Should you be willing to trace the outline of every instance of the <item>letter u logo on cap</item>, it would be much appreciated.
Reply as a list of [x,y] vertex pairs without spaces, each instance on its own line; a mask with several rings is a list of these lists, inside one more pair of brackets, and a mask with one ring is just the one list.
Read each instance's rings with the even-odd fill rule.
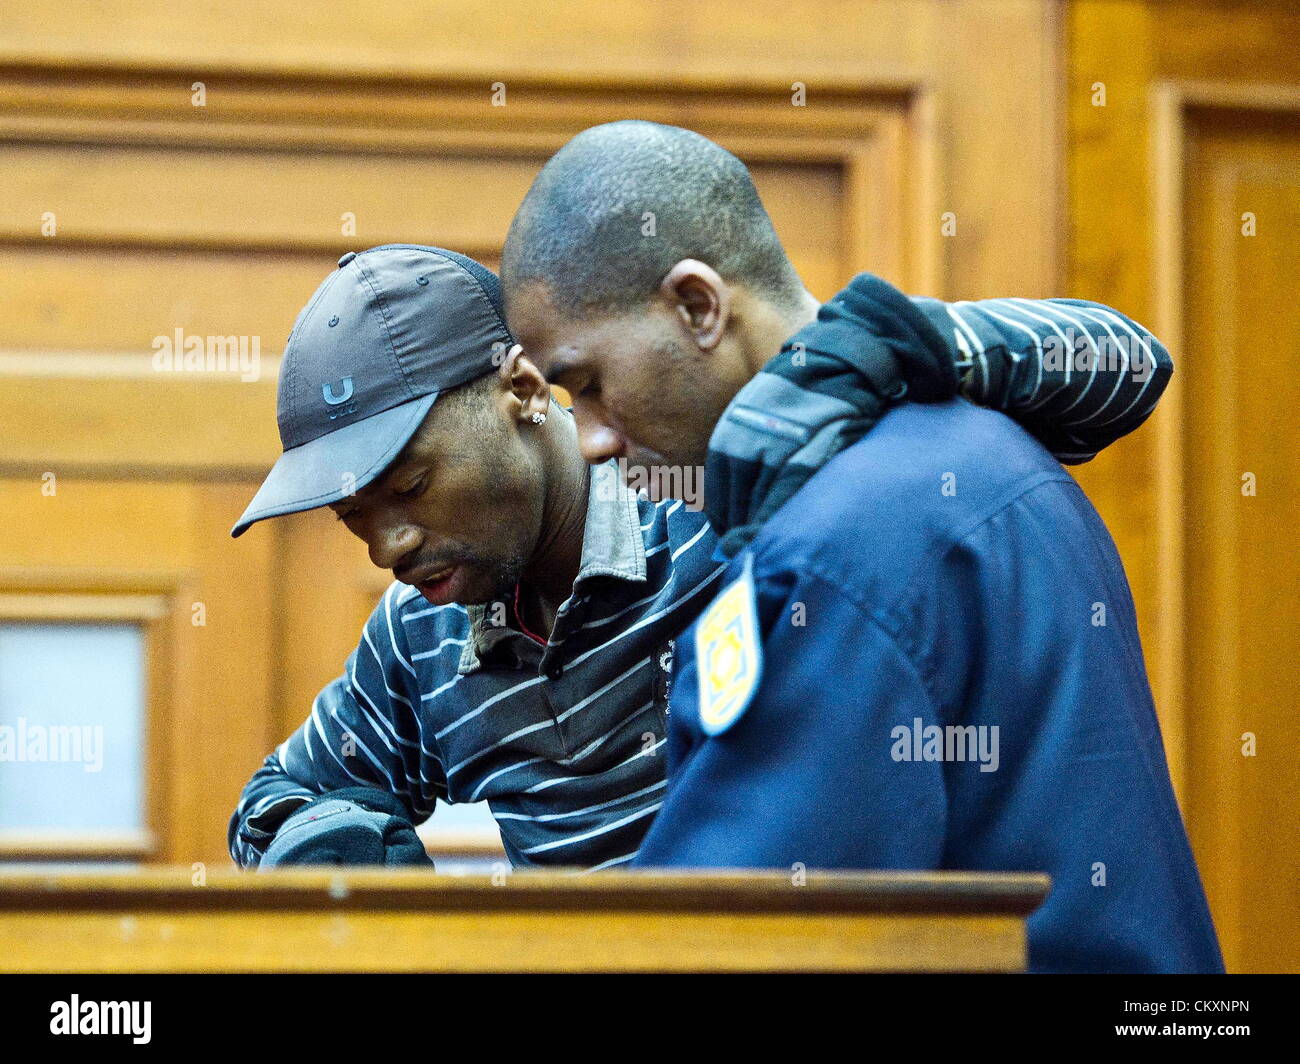
[[322,384],[322,394],[325,401],[331,405],[338,405],[346,402],[353,396],[353,379],[349,376],[343,378],[340,383],[342,387],[342,394],[335,396],[333,383]]

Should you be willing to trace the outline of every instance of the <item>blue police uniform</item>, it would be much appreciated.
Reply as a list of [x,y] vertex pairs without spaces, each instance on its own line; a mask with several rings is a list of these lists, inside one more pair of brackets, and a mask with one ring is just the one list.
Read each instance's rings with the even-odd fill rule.
[[637,865],[1042,871],[1053,877],[1050,895],[1029,921],[1030,965],[1034,971],[1223,971],[1219,946],[1170,781],[1141,652],[1133,603],[1117,551],[1098,514],[1066,471],[1029,435],[1001,415],[957,401],[894,408],[871,433],[823,466],[731,562],[716,601],[677,642],[671,705],[669,795],[637,858]]

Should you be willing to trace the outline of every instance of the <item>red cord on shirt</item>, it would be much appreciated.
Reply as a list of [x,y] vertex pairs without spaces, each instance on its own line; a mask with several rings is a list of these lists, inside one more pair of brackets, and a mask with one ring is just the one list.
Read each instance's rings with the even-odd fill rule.
[[516,619],[522,632],[527,636],[540,645],[544,647],[548,645],[548,641],[534,633],[527,627],[522,618],[520,607],[520,600],[521,584],[516,584],[514,599],[514,610]]

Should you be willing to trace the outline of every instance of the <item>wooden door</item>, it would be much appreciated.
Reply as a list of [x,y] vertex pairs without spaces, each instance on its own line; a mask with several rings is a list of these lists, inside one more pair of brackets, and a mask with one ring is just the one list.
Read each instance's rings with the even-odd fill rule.
[[1298,801],[1300,585],[1293,537],[1298,517],[1295,448],[1297,321],[1295,248],[1300,229],[1300,11],[1284,3],[1225,4],[1211,1],[1075,0],[1070,19],[1071,292],[1113,303],[1151,326],[1169,345],[1177,366],[1169,391],[1150,425],[1103,456],[1079,476],[1119,540],[1133,582],[1173,777],[1230,971],[1300,971],[1300,809]]
[[1300,236],[1300,100],[1293,109],[1191,108],[1187,116],[1185,169],[1186,223],[1185,343],[1195,339],[1195,356],[1183,360],[1183,444],[1185,459],[1188,780],[1186,806],[1198,859],[1235,966],[1254,971],[1296,971],[1300,963],[1300,763],[1296,712],[1300,709],[1300,547],[1300,466],[1295,437],[1300,418],[1300,311],[1295,272],[1296,241]]

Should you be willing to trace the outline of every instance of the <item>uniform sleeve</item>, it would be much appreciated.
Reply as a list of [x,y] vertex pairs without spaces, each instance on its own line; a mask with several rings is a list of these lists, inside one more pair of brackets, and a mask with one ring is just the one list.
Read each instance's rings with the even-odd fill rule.
[[[813,576],[757,581],[758,616],[764,661],[762,682],[743,714],[723,733],[708,737],[700,730],[694,627],[677,644],[683,661],[673,689],[670,792],[635,862],[642,866],[791,868],[804,867],[929,869],[936,867],[942,855],[947,813],[942,772],[937,763],[901,759],[900,728],[911,736],[915,722],[935,724],[937,711],[913,665],[888,634],[835,587]],[[838,825],[830,831],[821,819],[833,817]]]
[[245,787],[228,825],[228,845],[232,858],[241,867],[256,866],[284,819],[306,802],[327,791],[356,786],[376,787],[399,798],[413,823],[421,823],[431,815],[436,794],[446,795],[444,778],[425,778],[427,758],[422,759],[415,707],[420,706],[419,694],[400,624],[392,625],[391,588],[369,619],[357,649],[349,656],[343,674],[326,686],[315,699],[306,721],[266,759]]
[[1065,465],[1086,462],[1110,444],[1139,427],[1151,413],[1172,376],[1173,363],[1166,349],[1147,329],[1109,307],[1082,300],[995,299],[952,303],[917,297],[912,302],[957,346],[963,393],[973,401],[1014,417]]

